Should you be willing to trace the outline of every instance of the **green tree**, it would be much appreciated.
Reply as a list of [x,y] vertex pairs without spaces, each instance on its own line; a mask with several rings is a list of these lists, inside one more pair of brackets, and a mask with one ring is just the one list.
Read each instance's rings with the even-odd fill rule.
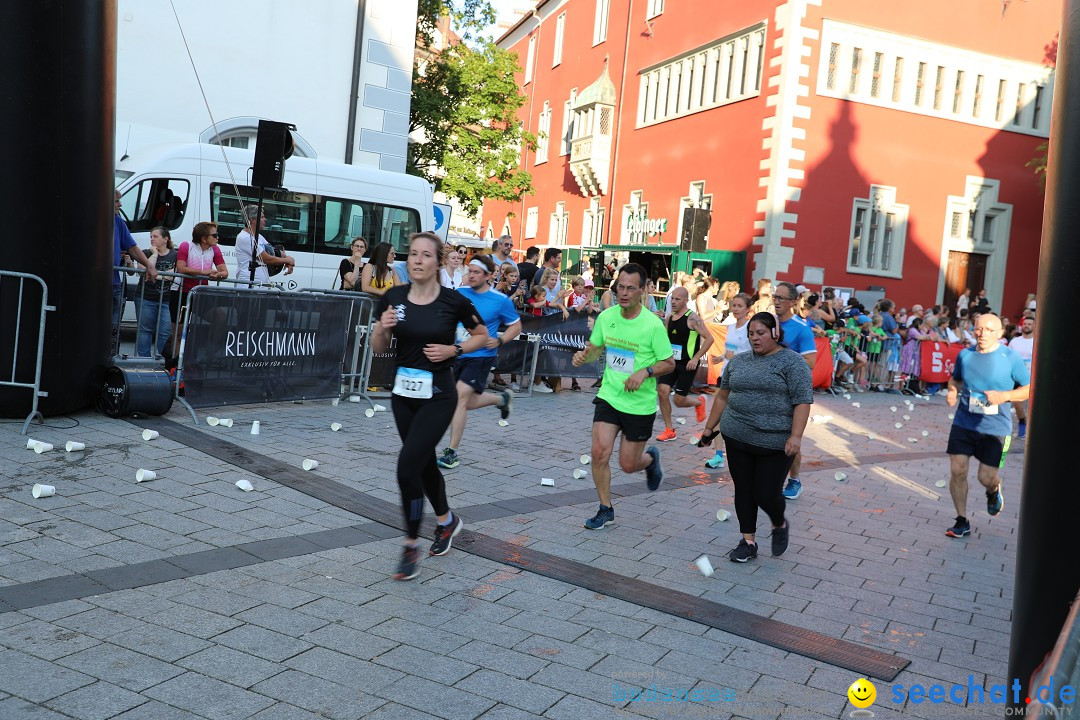
[[1048,162],[1048,142],[1042,142],[1036,149],[1037,155],[1032,159],[1026,163],[1026,167],[1031,168],[1036,175],[1041,187],[1045,190],[1047,162]]
[[[519,168],[521,150],[535,147],[536,136],[524,131],[516,113],[528,99],[518,89],[515,78],[518,67],[516,54],[499,48],[491,41],[480,37],[477,23],[490,18],[490,7],[485,0],[467,0],[456,11],[464,33],[473,37],[472,48],[464,42],[453,44],[438,52],[423,52],[437,21],[430,15],[422,15],[417,24],[417,54],[428,54],[430,59],[414,68],[410,122],[410,133],[414,141],[409,143],[407,171],[433,182],[436,189],[457,200],[468,214],[475,215],[486,198],[515,201],[532,191],[532,176]],[[421,12],[447,11],[447,4],[441,0],[420,0]]]

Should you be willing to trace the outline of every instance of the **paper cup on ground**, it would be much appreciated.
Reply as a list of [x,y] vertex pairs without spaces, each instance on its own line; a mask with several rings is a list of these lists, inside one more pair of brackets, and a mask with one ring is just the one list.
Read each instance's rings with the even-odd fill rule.
[[856,408],[860,408],[861,406],[862,405],[858,402],[852,402],[852,406]]
[[579,459],[582,465],[588,465],[591,461],[591,457],[586,454],[582,454]]
[[330,428],[333,432],[337,432],[341,430],[343,426],[340,422],[335,422],[331,424]]
[[709,558],[705,555],[701,555],[693,562],[704,576],[709,577],[715,572]]
[[683,418],[677,418],[675,421],[676,423],[681,425],[685,425],[687,419]]
[[232,427],[234,423],[232,419],[226,419],[228,418],[219,420],[219,424],[224,427]]
[[38,440],[33,447],[34,452],[38,454],[44,453],[52,450],[54,446],[50,443],[43,442]]
[[929,432],[927,430],[923,430],[921,433],[922,437],[927,437],[929,436]]
[[217,426],[220,421],[218,417],[212,416],[207,416],[207,424],[211,426]]
[[377,412],[383,412],[388,411],[386,407],[380,404],[375,404],[373,409]]
[[340,398],[333,398],[332,401],[332,406],[338,406],[340,402]]
[[550,478],[542,478],[540,485],[545,486],[554,487],[555,483],[554,479]]
[[249,492],[253,490],[253,486],[251,482],[245,479],[240,479],[235,484],[236,487],[245,492]]
[[150,481],[156,479],[157,473],[151,470],[143,469],[138,469],[136,475],[136,481],[139,482]]
[[498,420],[498,425],[502,427],[507,427],[509,424],[508,420],[503,419]]
[[260,435],[261,425],[260,421],[253,421],[250,432],[250,434],[255,435]]
[[588,473],[583,469],[579,468],[574,470],[573,475],[576,479],[582,479],[586,477]]
[[943,479],[935,482],[935,486],[939,488],[943,488],[947,486],[947,481]]
[[50,485],[40,484],[35,484],[32,489],[32,494],[35,499],[53,496],[55,493],[55,487]]
[[375,413],[374,409],[373,408],[369,408],[365,410],[365,415],[369,418],[373,417]]
[[902,416],[903,420],[908,421],[912,418],[910,416],[905,414],[905,415]]
[[947,416],[949,420],[953,420],[955,416],[954,415],[953,413],[949,413]]
[[910,437],[908,438],[908,442],[914,444],[918,442],[918,441],[916,438]]
[[845,473],[837,471],[834,475],[834,479],[838,482],[842,482],[847,479],[847,475]]
[[896,429],[900,429],[903,427],[903,423],[900,423],[898,422],[894,424],[894,426]]
[[895,413],[896,411],[897,413],[897,407],[895,406],[890,406],[890,411]]
[[157,431],[149,429],[144,429],[142,433],[142,439],[145,441],[151,441],[158,438],[161,434]]
[[876,435],[872,433],[871,433],[867,436],[869,440],[874,440],[876,439]]
[[727,521],[731,517],[731,513],[722,508],[717,510],[716,516],[718,521]]
[[304,459],[302,465],[303,469],[309,471],[316,469],[319,465],[319,462],[313,459]]
[[37,440],[32,438],[28,438],[26,445],[26,449],[28,449],[32,450],[37,442],[40,442]]
[[358,396],[350,396],[349,398],[349,402],[355,403],[359,403],[362,399]]
[[84,443],[73,441],[68,441],[65,446],[66,452],[83,451],[86,447]]

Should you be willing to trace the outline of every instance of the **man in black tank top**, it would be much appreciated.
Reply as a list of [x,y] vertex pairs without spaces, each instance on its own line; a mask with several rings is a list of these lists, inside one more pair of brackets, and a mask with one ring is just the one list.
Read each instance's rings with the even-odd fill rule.
[[658,400],[665,427],[664,431],[657,437],[658,441],[665,442],[677,438],[673,425],[670,399],[673,387],[675,392],[674,405],[683,408],[695,407],[697,423],[703,423],[706,418],[706,399],[703,395],[695,401],[690,401],[688,395],[698,368],[699,362],[712,344],[713,338],[701,318],[688,310],[689,294],[685,287],[677,287],[672,291],[670,302],[672,311],[665,323],[677,366],[673,372],[659,378],[657,382]]

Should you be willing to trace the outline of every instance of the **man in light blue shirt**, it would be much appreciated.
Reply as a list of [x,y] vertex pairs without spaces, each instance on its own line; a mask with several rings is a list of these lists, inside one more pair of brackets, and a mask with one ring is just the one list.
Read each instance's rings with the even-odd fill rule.
[[[794,311],[800,297],[797,287],[789,282],[779,282],[775,287],[773,298],[776,315],[783,332],[783,345],[803,356],[812,372],[815,366],[817,357],[816,343],[812,331],[803,319],[797,316]],[[783,490],[784,498],[792,500],[797,499],[801,493],[801,482],[798,477],[801,467],[801,451],[795,455],[789,473],[789,477]]]

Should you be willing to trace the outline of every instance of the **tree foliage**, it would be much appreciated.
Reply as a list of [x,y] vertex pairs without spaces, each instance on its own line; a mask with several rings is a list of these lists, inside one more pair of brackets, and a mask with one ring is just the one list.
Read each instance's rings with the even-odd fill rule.
[[1026,167],[1032,168],[1038,179],[1041,188],[1045,189],[1047,164],[1048,160],[1048,142],[1042,142],[1036,149],[1037,155],[1032,159],[1026,163]]
[[[487,0],[465,0],[449,15],[458,17],[463,37],[471,34],[473,48],[464,42],[450,45],[414,69],[410,124],[408,172],[426,178],[440,191],[458,201],[467,213],[475,216],[486,198],[514,201],[533,190],[531,174],[519,168],[521,150],[535,147],[535,135],[523,131],[516,113],[528,99],[519,91],[515,78],[518,67],[516,54],[497,47],[493,42],[479,37],[477,24],[492,16]],[[417,23],[418,51],[435,27],[437,19],[427,15]],[[420,0],[421,11],[447,11],[446,0]]]

